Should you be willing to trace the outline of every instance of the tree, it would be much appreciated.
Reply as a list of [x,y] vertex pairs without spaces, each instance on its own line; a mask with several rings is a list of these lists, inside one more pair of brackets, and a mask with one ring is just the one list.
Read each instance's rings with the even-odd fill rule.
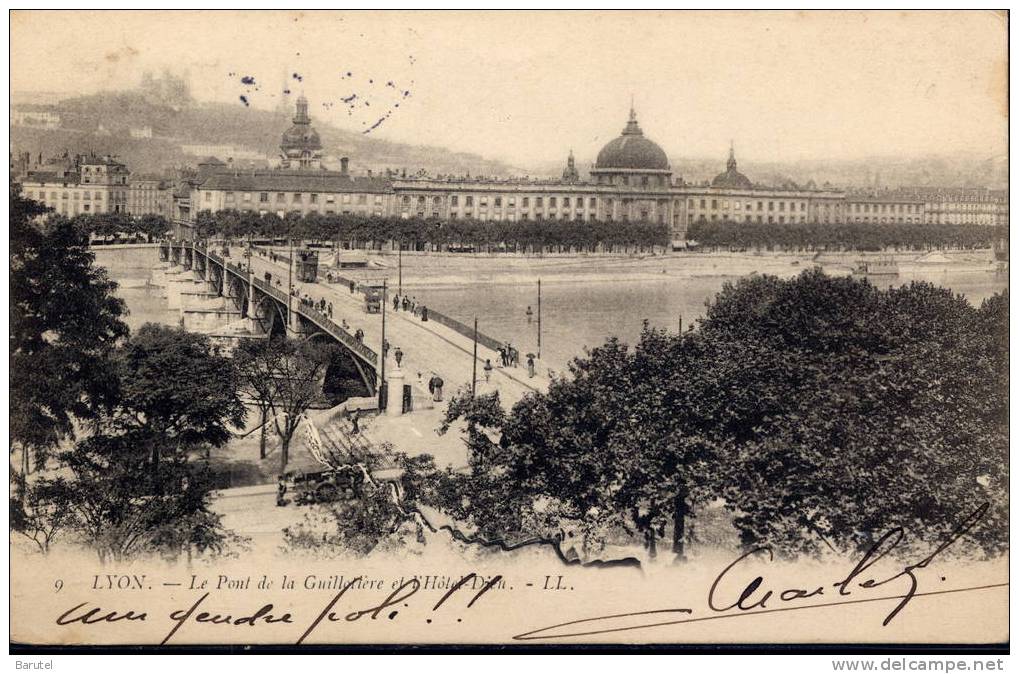
[[552,512],[597,532],[598,527],[619,527],[641,537],[651,554],[671,526],[674,552],[682,559],[688,520],[708,503],[722,497],[744,546],[771,545],[779,555],[850,553],[869,547],[881,533],[902,525],[911,538],[895,552],[904,556],[939,545],[966,516],[989,504],[982,522],[954,546],[958,552],[1000,553],[1007,544],[1007,297],[994,297],[978,309],[949,290],[920,282],[883,292],[861,279],[831,277],[812,269],[789,281],[763,275],[725,286],[696,328],[681,335],[645,328],[635,349],[611,340],[572,363],[569,376],[553,382],[547,394],[528,395],[505,414],[494,397],[453,396],[442,431],[463,419],[471,469],[461,480],[443,478],[448,494],[437,507],[493,536],[547,535]]
[[315,341],[277,338],[266,341],[263,345],[245,347],[240,354],[240,365],[249,388],[259,387],[256,395],[265,397],[260,404],[273,414],[273,424],[277,434],[281,439],[280,472],[285,475],[289,457],[290,442],[301,422],[302,415],[317,401],[322,398],[322,382],[329,366],[336,354],[336,346]]
[[129,433],[150,450],[150,465],[153,472],[160,470],[162,456],[176,457],[200,447],[221,446],[230,438],[230,428],[242,428],[246,411],[238,395],[240,380],[232,360],[219,352],[205,335],[189,333],[177,328],[146,324],[119,351],[117,361],[120,372],[120,382],[117,400],[110,421],[118,433]]
[[46,212],[38,203],[20,197],[20,187],[13,183],[10,192],[10,281],[11,287],[10,380],[11,452],[17,446],[23,451],[23,473],[30,471],[29,452],[35,450],[38,463],[45,460],[48,450],[73,433],[76,419],[94,419],[96,407],[108,396],[112,381],[108,359],[113,346],[129,332],[121,317],[126,313],[123,302],[114,295],[117,286],[101,267],[96,267],[85,236],[65,218],[53,217],[42,223],[33,220]]
[[242,384],[242,390],[258,407],[260,415],[260,432],[259,455],[262,460],[266,457],[266,447],[268,416],[274,404],[280,397],[279,386],[276,375],[283,365],[280,361],[283,356],[282,351],[268,340],[242,340],[233,355]]
[[706,350],[705,371],[713,373],[715,393],[701,398],[707,417],[721,420],[712,437],[719,446],[719,486],[746,545],[770,543],[786,554],[817,553],[827,548],[842,552],[870,547],[876,534],[901,525],[909,532],[911,546],[938,545],[962,519],[986,502],[992,506],[982,524],[966,535],[959,547],[993,553],[1003,549],[1007,504],[1007,388],[1002,385],[1003,364],[994,351],[1007,320],[991,308],[984,323],[980,311],[949,290],[920,282],[883,292],[860,280],[829,277],[817,270],[786,281],[771,278],[747,279],[725,289],[710,308],[698,334]]
[[220,553],[233,538],[222,527],[219,516],[208,510],[212,484],[208,466],[189,461],[187,457],[179,454],[161,458],[158,476],[150,469],[150,457],[145,447],[147,434],[136,431],[117,435],[95,435],[80,442],[62,457],[73,477],[69,479],[59,479],[49,483],[71,518],[71,527],[83,543],[94,550],[101,562],[114,561],[118,562],[147,553],[160,553],[174,558],[183,553]]

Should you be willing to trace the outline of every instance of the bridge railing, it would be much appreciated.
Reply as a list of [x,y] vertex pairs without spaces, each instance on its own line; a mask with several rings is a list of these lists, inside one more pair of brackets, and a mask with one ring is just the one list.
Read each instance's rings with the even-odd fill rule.
[[[445,315],[429,307],[427,308],[429,320],[433,320],[451,329],[468,338],[473,340],[475,334],[473,326],[469,326],[451,317]],[[477,335],[478,343],[488,348],[496,351],[500,348],[504,347],[505,343],[478,331]]]
[[255,287],[257,288],[266,294],[285,304],[287,303],[287,295],[280,290],[274,287],[269,283],[252,275],[251,279]]
[[310,318],[332,336],[376,367],[378,363],[378,356],[376,352],[357,340],[348,332],[336,324],[329,318],[320,312],[305,305],[298,305],[298,312]]

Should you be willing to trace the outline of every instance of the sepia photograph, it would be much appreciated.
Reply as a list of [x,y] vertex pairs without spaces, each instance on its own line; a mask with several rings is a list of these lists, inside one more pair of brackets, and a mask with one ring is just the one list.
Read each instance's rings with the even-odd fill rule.
[[410,650],[554,652],[588,648],[703,653],[730,649],[830,653],[834,670],[863,668],[860,653],[968,653],[972,671],[997,670],[1009,648],[1009,10],[571,10],[22,10],[9,11],[9,452],[10,646],[21,670],[66,653],[247,647],[312,653]]

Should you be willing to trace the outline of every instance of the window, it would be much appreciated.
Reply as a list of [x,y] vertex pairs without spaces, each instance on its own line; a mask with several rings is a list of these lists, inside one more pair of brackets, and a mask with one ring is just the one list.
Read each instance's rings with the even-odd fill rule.
[[591,208],[595,208],[596,206],[596,198],[592,197],[589,200],[589,207]]
[[211,192],[206,191],[205,193],[204,191],[204,199],[206,202],[210,202],[212,200],[212,196]]
[[536,206],[541,207],[543,206],[543,197],[536,197]]
[[293,193],[292,198],[292,203],[301,203],[302,201],[302,194],[300,193]]
[[343,194],[341,199],[342,203],[346,204],[350,204],[351,202],[351,195],[348,193],[344,193],[346,194]]
[[318,203],[319,197],[320,196],[316,193],[312,193],[310,196],[310,203]]
[[568,197],[564,197],[563,200],[563,206],[565,207],[569,207],[570,205],[570,198]]
[[423,206],[425,202],[425,198],[423,195],[419,195],[421,196],[418,196],[418,202],[419,206]]
[[225,193],[225,200],[232,203],[235,199],[235,194],[231,191],[229,191]]
[[[769,211],[773,211],[774,209],[774,202],[769,201],[768,204],[768,209]],[[769,218],[769,222],[771,222],[772,221],[770,217]]]
[[90,193],[89,191],[85,191],[83,194],[83,199],[86,200],[90,200]]
[[433,198],[433,204],[438,207],[441,203],[441,197],[437,196]]
[[642,186],[646,187],[649,185],[649,181],[648,176],[643,176],[641,180],[641,182]]
[[716,199],[712,199],[711,204],[711,208],[715,210],[717,210],[718,206],[718,200]]
[[554,209],[557,205],[557,197],[552,196],[554,197],[549,197],[549,206]]
[[[785,210],[786,203],[784,202],[779,202],[778,207],[779,205],[779,211],[784,212]],[[780,222],[784,222],[784,218],[780,218]]]
[[706,200],[704,199],[700,199],[700,208],[703,209],[706,207]]
[[357,199],[357,203],[360,204],[367,204],[367,195],[365,194],[359,194]]
[[469,206],[473,206],[473,196],[466,196],[465,201],[466,206],[471,207]]
[[[383,200],[382,195],[376,195],[375,198],[375,204],[382,204]],[[378,215],[381,215],[381,212],[377,212]]]
[[251,193],[247,192],[245,192],[243,196],[243,201],[248,202],[252,201],[251,200]]
[[281,193],[277,193],[277,202],[280,203],[284,203],[285,201],[285,193],[279,192]]
[[523,197],[522,200],[522,206],[525,207],[529,207],[529,197]]
[[494,198],[494,206],[497,207],[501,207],[502,205],[502,198],[498,196]]
[[451,206],[458,206],[458,195],[452,195],[450,199]]
[[407,194],[402,197],[402,203],[406,205],[410,203],[410,198]]
[[262,203],[267,203],[269,200],[269,196],[267,192],[261,192],[259,195],[259,202]]

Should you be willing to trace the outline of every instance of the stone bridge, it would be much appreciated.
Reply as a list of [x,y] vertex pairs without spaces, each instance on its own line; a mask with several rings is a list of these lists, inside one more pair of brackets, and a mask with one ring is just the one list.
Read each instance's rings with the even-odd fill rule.
[[[345,363],[334,364],[334,368],[349,365],[363,385],[363,391],[349,391],[348,394],[377,396],[379,359],[376,351],[358,340],[348,331],[322,313],[302,303],[298,297],[291,296],[279,286],[280,280],[268,281],[249,271],[245,263],[231,260],[229,250],[190,241],[163,242],[160,247],[160,260],[170,264],[163,272],[169,308],[180,310],[182,326],[186,329],[206,333],[219,340],[234,343],[238,340],[283,335],[311,339],[319,339],[339,345],[346,356]],[[327,388],[332,377],[327,373]]]

